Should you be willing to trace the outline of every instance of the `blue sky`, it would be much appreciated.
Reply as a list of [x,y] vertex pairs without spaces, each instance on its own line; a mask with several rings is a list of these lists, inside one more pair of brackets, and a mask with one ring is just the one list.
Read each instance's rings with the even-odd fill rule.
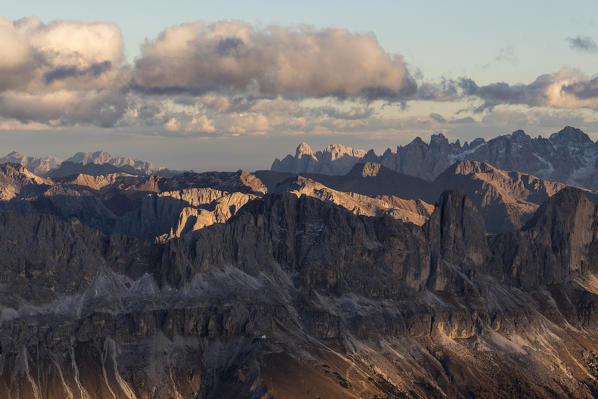
[[[598,134],[594,97],[588,97],[598,68],[598,50],[590,47],[582,49],[571,44],[574,39],[586,40],[590,44],[598,42],[598,2],[516,1],[491,2],[455,1],[416,2],[412,1],[312,1],[294,2],[272,1],[170,1],[166,2],[116,1],[88,2],[64,1],[22,1],[4,5],[1,12],[5,20],[14,21],[27,17],[37,17],[45,27],[58,20],[114,23],[122,36],[122,59],[106,64],[113,66],[118,61],[136,77],[138,59],[150,60],[140,47],[145,43],[155,50],[159,44],[157,38],[167,28],[194,21],[202,21],[207,25],[220,21],[242,20],[258,32],[276,24],[292,31],[305,24],[320,32],[330,28],[341,29],[356,35],[374,34],[379,47],[389,56],[401,55],[401,68],[421,87],[449,81],[458,84],[459,94],[450,100],[410,95],[387,101],[381,98],[365,100],[350,87],[342,99],[317,91],[298,98],[297,91],[271,91],[264,96],[272,108],[272,95],[277,96],[295,116],[287,123],[280,120],[282,114],[256,110],[260,106],[236,111],[217,111],[192,92],[163,95],[166,85],[147,96],[148,89],[128,94],[122,117],[107,122],[86,116],[59,115],[52,119],[1,110],[4,102],[0,101],[0,145],[31,153],[63,152],[100,146],[109,151],[152,157],[155,162],[198,169],[218,168],[230,164],[230,169],[266,167],[278,151],[291,152],[298,141],[305,139],[315,145],[338,141],[379,150],[407,142],[417,135],[425,137],[439,130],[453,138],[470,139],[477,136],[489,137],[520,128],[528,129],[533,134],[548,134],[562,124],[575,123],[593,135]],[[97,65],[88,60],[71,61],[55,64],[53,72],[78,71],[69,89],[73,99],[82,96],[83,79],[91,75],[84,65]],[[139,109],[161,108],[162,125],[138,125],[123,122],[126,118],[139,117]],[[548,73],[550,82],[577,91],[574,97],[552,99],[553,86],[545,85],[538,92],[534,81]],[[42,96],[44,101],[58,93],[69,98],[63,85],[40,89],[40,82],[19,89],[24,93]],[[173,154],[191,147],[200,152],[208,148],[210,161],[185,161]],[[227,151],[241,154],[253,138],[259,145],[240,162],[239,156],[227,163],[213,160],[225,158]],[[230,85],[216,92],[231,99],[249,95],[246,91],[230,91]],[[315,106],[327,115],[316,122],[304,116],[296,107],[313,115]],[[237,129],[225,118],[255,125],[255,129]],[[108,90],[107,83],[94,81],[86,90]],[[285,132],[284,126],[301,123],[308,127]],[[364,117],[357,119],[346,115],[350,110],[363,111]],[[463,78],[475,82],[475,89],[465,89]],[[122,103],[105,93],[110,99],[109,108]],[[190,128],[191,122],[202,127],[201,134]],[[506,92],[494,84],[507,82]],[[161,154],[159,148],[168,148],[169,154]],[[193,39],[200,43],[206,38],[197,36]],[[431,114],[442,116],[428,121]],[[122,85],[113,91],[124,92]],[[46,146],[35,145],[47,141]]]

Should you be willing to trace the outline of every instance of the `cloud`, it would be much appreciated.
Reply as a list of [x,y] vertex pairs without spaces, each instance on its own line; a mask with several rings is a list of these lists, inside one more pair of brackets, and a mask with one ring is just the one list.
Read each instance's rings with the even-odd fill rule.
[[571,94],[581,100],[590,100],[598,98],[598,77],[592,79],[579,81],[571,83],[563,87],[563,91],[567,93]]
[[511,63],[516,63],[517,59],[514,48],[513,47],[509,45],[509,46],[502,48],[500,48],[498,53],[496,57],[495,56],[495,61],[499,62],[503,61]]
[[88,67],[82,68],[73,65],[65,66],[59,66],[54,69],[44,73],[44,78],[47,85],[57,80],[63,80],[68,78],[85,76],[96,77],[110,70],[112,66],[111,61],[104,61],[102,62],[92,64]]
[[0,17],[0,91],[11,90],[37,90],[101,88],[114,89],[128,82],[121,76],[124,70],[119,68],[123,60],[123,40],[119,29],[115,24],[101,23],[87,23],[72,21],[56,21],[45,25],[35,18],[28,18],[12,22]]
[[432,119],[437,122],[441,123],[445,123],[446,121],[446,119],[441,115],[437,113],[430,113],[429,116]]
[[326,115],[333,118],[342,119],[355,120],[364,119],[368,118],[372,116],[374,112],[373,108],[360,106],[361,107],[354,107],[349,110],[342,110],[336,107],[330,106],[326,106],[319,109]]
[[134,75],[134,86],[140,91],[152,93],[183,93],[200,94],[212,92],[230,94],[247,94],[259,97],[282,97],[291,99],[333,97],[354,97],[397,100],[407,98],[416,92],[417,86],[400,56],[386,53],[373,34],[356,34],[343,29],[330,29],[318,30],[309,27],[289,28],[278,26],[259,29],[240,21],[224,21],[211,24],[200,22],[189,23],[167,28],[156,39],[145,44],[142,49],[142,56],[135,62]]
[[226,121],[225,126],[222,126],[222,130],[235,136],[246,135],[259,135],[267,133],[272,128],[269,120],[264,114],[250,113],[241,113],[237,114],[232,114]]
[[0,116],[8,120],[12,119],[27,124],[38,123],[56,125],[90,124],[105,127],[115,126],[127,108],[126,92],[128,84],[128,68],[123,65],[123,40],[119,29],[115,24],[101,23],[87,23],[72,21],[55,21],[45,25],[36,18],[26,18],[14,22],[0,17],[0,104]]
[[465,117],[449,120],[448,123],[453,124],[465,124],[474,123],[476,122],[472,117],[468,116],[469,117]]
[[574,37],[570,37],[566,39],[569,44],[569,47],[575,50],[586,52],[598,52],[598,46],[594,40],[590,37],[586,36],[578,36]]
[[[302,26],[293,28],[277,26],[261,28],[239,21],[225,21],[213,23],[193,22],[164,29],[159,36],[143,45],[141,56],[131,65],[124,60],[122,34],[115,24],[56,21],[45,24],[33,17],[14,21],[0,19],[0,126],[51,127],[86,125],[105,127],[137,127],[168,135],[233,135],[356,132],[396,132],[415,129],[430,130],[478,125],[471,110],[452,117],[447,113],[448,105],[438,108],[443,115],[428,110],[421,115],[387,117],[390,112],[402,113],[409,101],[449,102],[474,101],[475,111],[489,113],[503,105],[566,109],[584,108],[598,110],[598,78],[569,69],[542,75],[530,83],[511,84],[503,82],[480,85],[470,78],[443,79],[438,82],[423,81],[420,73],[407,67],[401,56],[386,53],[373,34],[353,33],[343,29],[318,29]],[[574,48],[592,51],[597,46],[590,37],[568,38]],[[495,61],[515,62],[512,46],[500,50]]]
[[510,46],[504,47],[499,49],[497,55],[489,62],[481,66],[481,69],[485,71],[496,64],[506,62],[512,64],[517,63],[517,57],[513,46],[509,45]]
[[419,85],[417,95],[414,99],[428,101],[442,101],[440,102],[456,101],[460,99],[461,95],[459,92],[459,83],[453,80],[444,79],[439,83],[424,82]]
[[0,117],[8,119],[14,119],[24,123],[38,122],[53,125],[66,125],[89,124],[104,127],[112,127],[118,122],[127,110],[128,104],[125,97],[109,90],[95,89],[83,91],[62,90],[45,93],[33,93],[9,91],[0,94]]
[[483,104],[477,108],[475,112],[480,112],[494,107],[498,105],[526,105],[532,107],[540,107],[563,108],[569,109],[582,108],[598,109],[598,100],[597,79],[589,77],[576,70],[563,69],[556,73],[541,75],[529,84],[516,84],[512,85],[504,82],[499,82],[481,86],[471,79],[463,78],[458,81],[458,85],[463,95],[467,97],[478,98],[482,100]]
[[521,110],[506,106],[497,108],[483,117],[480,122],[484,125],[512,129],[528,129],[546,131],[556,131],[566,125],[583,126],[585,122],[584,116],[577,112],[572,112],[568,110],[547,110],[535,109],[524,112]]
[[201,115],[196,113],[189,118],[189,115],[181,114],[171,117],[163,124],[166,131],[188,134],[204,135],[214,133],[215,130],[214,121],[210,119],[205,115]]

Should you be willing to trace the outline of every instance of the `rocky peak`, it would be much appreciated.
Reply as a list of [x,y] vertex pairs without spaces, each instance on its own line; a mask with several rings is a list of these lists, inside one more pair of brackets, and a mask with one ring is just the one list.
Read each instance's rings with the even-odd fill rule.
[[93,164],[100,164],[98,165],[109,164],[118,167],[129,168],[129,171],[134,170],[138,170],[144,173],[151,174],[154,170],[152,164],[148,161],[134,160],[128,157],[115,157],[104,151],[97,151],[87,153],[79,152],[64,162],[70,162],[70,163],[86,165]]
[[570,126],[567,126],[560,131],[551,135],[549,139],[554,145],[563,146],[567,146],[571,145],[576,146],[580,146],[589,144],[593,143],[589,136],[581,130]]
[[30,188],[34,189],[39,185],[52,185],[51,181],[42,178],[32,173],[20,164],[16,163],[4,163],[0,165],[0,200],[10,200],[14,198],[25,188],[30,189]]
[[449,142],[447,138],[441,133],[436,133],[438,134],[433,134],[430,139],[430,146],[434,146],[439,147],[444,146],[448,146]]
[[523,230],[528,230],[540,227],[547,229],[552,232],[558,230],[565,234],[569,232],[573,234],[575,229],[583,226],[586,230],[590,228],[593,221],[593,217],[596,213],[596,206],[587,196],[585,191],[574,187],[565,187],[546,201],[537,211],[531,220],[524,226]]
[[[418,136],[410,142],[406,147],[414,146],[421,147],[419,146],[423,146],[427,147],[428,145],[423,141],[421,137]],[[397,148],[400,149],[400,147]]]
[[113,158],[110,154],[104,151],[98,151],[94,152],[90,152],[86,153],[82,152],[78,152],[65,161],[68,162],[86,164],[91,163],[95,163],[104,164],[109,162]]
[[2,163],[0,166],[0,178],[4,180],[9,179],[13,181],[29,181],[39,183],[39,184],[46,183],[46,180],[32,173],[20,164],[16,163]]
[[62,160],[54,156],[49,156],[42,158],[38,158],[25,155],[15,151],[13,151],[0,159],[0,163],[4,163],[8,162],[13,163],[17,163],[23,166],[38,176],[44,176],[51,170],[59,165]]
[[598,146],[581,130],[568,126],[548,138],[541,137],[532,138],[522,130],[516,130],[511,134],[498,136],[486,141],[480,138],[461,145],[459,141],[451,142],[442,134],[433,134],[427,143],[418,136],[407,145],[397,146],[395,152],[389,149],[378,157],[373,151],[364,152],[339,145],[331,146],[302,161],[290,156],[281,161],[277,160],[272,164],[272,170],[281,172],[302,173],[314,173],[332,175],[347,174],[356,163],[365,162],[378,162],[394,171],[428,180],[434,180],[457,159],[470,159],[489,163],[499,169],[529,174],[548,180],[594,189],[598,188],[598,165],[594,161],[598,153]]
[[331,144],[324,149],[323,154],[329,154],[330,160],[333,161],[345,157],[345,156],[357,158],[363,158],[367,152],[363,150],[340,144]]
[[1,163],[0,165],[0,169],[1,173],[5,175],[15,173],[25,173],[26,169],[21,165],[17,163],[7,162],[5,163]]
[[241,184],[250,189],[253,193],[260,194],[265,194],[268,190],[265,184],[257,177],[253,174],[249,173],[245,171],[238,171],[239,180]]
[[212,188],[224,191],[231,192],[253,193],[259,195],[263,194],[267,192],[267,188],[260,179],[253,174],[240,170],[236,172],[204,172],[200,173],[192,172],[186,172],[170,177],[159,177],[151,176],[147,177],[148,184],[151,186],[157,185],[160,190],[167,191],[179,190],[193,188]]
[[499,271],[504,270],[504,280],[528,288],[542,285],[561,284],[592,272],[598,271],[598,259],[594,256],[598,243],[598,210],[595,204],[590,201],[582,190],[570,187],[560,191],[545,202],[521,231],[498,236],[492,245],[493,258],[496,265],[491,266],[492,270]]
[[479,173],[490,173],[496,171],[496,168],[489,164],[484,162],[475,161],[467,160],[459,160],[449,167],[438,179],[441,179],[443,175],[447,174],[454,175],[467,175]]
[[364,158],[365,161],[368,162],[376,162],[378,159],[378,157],[373,149],[370,149],[366,154]]
[[522,129],[514,131],[511,135],[511,139],[514,141],[521,142],[531,142],[531,137],[524,132]]
[[385,169],[381,164],[372,162],[368,162],[364,163],[359,163],[355,165],[349,174],[353,176],[369,177],[373,177],[378,176],[381,170]]
[[300,159],[304,156],[314,157],[314,153],[309,145],[305,142],[301,142],[296,149],[296,158]]
[[5,156],[7,158],[21,158],[24,156],[18,152],[14,151],[12,151]]
[[485,223],[483,219],[468,197],[460,191],[446,191],[441,194],[435,210],[424,227],[432,248],[441,258],[456,265],[479,267],[483,264],[488,252]]

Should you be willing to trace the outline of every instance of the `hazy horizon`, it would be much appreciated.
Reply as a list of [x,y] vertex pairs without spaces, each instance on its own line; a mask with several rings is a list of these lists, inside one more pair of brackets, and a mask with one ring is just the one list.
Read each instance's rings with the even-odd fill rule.
[[[330,144],[341,144],[364,150],[373,149],[379,156],[388,148],[395,152],[398,145],[408,144],[411,139],[393,144],[381,139],[343,135],[310,136],[306,135],[294,137],[294,142],[285,137],[270,137],[260,136],[256,137],[222,138],[218,140],[201,140],[197,145],[202,156],[196,154],[197,148],[185,146],[184,142],[173,143],[172,140],[163,140],[160,146],[147,145],[134,147],[132,151],[123,150],[122,141],[105,141],[103,135],[81,137],[76,132],[71,134],[68,141],[69,145],[65,147],[63,143],[57,142],[45,136],[45,132],[38,133],[29,132],[35,136],[33,150],[28,152],[19,149],[30,146],[31,137],[15,136],[10,138],[5,136],[1,139],[9,143],[0,157],[14,151],[25,155],[37,157],[56,156],[64,160],[79,152],[105,151],[114,156],[121,156],[151,162],[156,167],[165,167],[178,170],[211,171],[235,171],[239,170],[252,171],[270,169],[272,162],[277,158],[281,159],[288,154],[295,155],[296,146],[305,141],[314,151],[322,150]],[[525,132],[532,137],[542,136],[547,137],[559,130],[540,133]],[[481,136],[471,136],[459,140],[463,144]],[[486,139],[510,133],[505,131],[494,135],[483,135]],[[588,134],[593,141],[598,140],[598,133]],[[449,137],[450,143],[456,140]],[[428,143],[429,137],[423,138]]]

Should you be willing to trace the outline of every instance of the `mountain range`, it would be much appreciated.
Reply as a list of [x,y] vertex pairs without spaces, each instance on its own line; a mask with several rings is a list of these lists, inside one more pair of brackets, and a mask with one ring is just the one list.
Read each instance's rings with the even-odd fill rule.
[[[457,156],[441,170],[427,176],[394,168],[365,152],[335,146],[329,157],[312,153],[310,171],[156,172],[148,162],[116,160],[100,153],[78,156],[37,174],[44,162],[13,154],[12,162],[0,164],[0,398],[137,398],[590,398],[598,396],[598,197],[590,184],[578,187],[486,161]],[[561,138],[568,137],[561,153],[572,152],[577,131],[547,139],[554,148]],[[485,144],[496,149],[500,140],[512,144],[515,133]],[[472,144],[447,144],[453,148],[472,148]]]
[[530,174],[547,180],[594,189],[598,189],[598,144],[590,139],[588,135],[579,129],[568,126],[547,138],[541,137],[532,138],[521,130],[486,141],[480,138],[461,145],[459,140],[451,144],[443,134],[432,135],[429,144],[418,137],[405,146],[398,146],[395,153],[388,148],[382,155],[377,155],[373,150],[365,151],[339,145],[332,145],[314,153],[306,143],[301,143],[297,148],[295,156],[288,155],[281,160],[275,159],[270,170],[294,173],[313,173],[335,175],[343,175],[349,172],[356,163],[369,162],[379,163],[394,171],[432,181],[449,166],[458,160],[470,160],[488,163],[500,169]]
[[124,172],[132,174],[144,174],[171,175],[176,173],[164,168],[154,168],[151,162],[137,160],[127,157],[115,157],[104,151],[88,152],[89,153],[79,152],[64,161],[56,156],[48,156],[41,158],[24,155],[14,151],[1,158],[0,163],[14,163],[19,164],[26,168],[33,173],[42,177],[49,176],[57,177],[70,175],[78,173],[83,173],[95,175],[118,172]]

